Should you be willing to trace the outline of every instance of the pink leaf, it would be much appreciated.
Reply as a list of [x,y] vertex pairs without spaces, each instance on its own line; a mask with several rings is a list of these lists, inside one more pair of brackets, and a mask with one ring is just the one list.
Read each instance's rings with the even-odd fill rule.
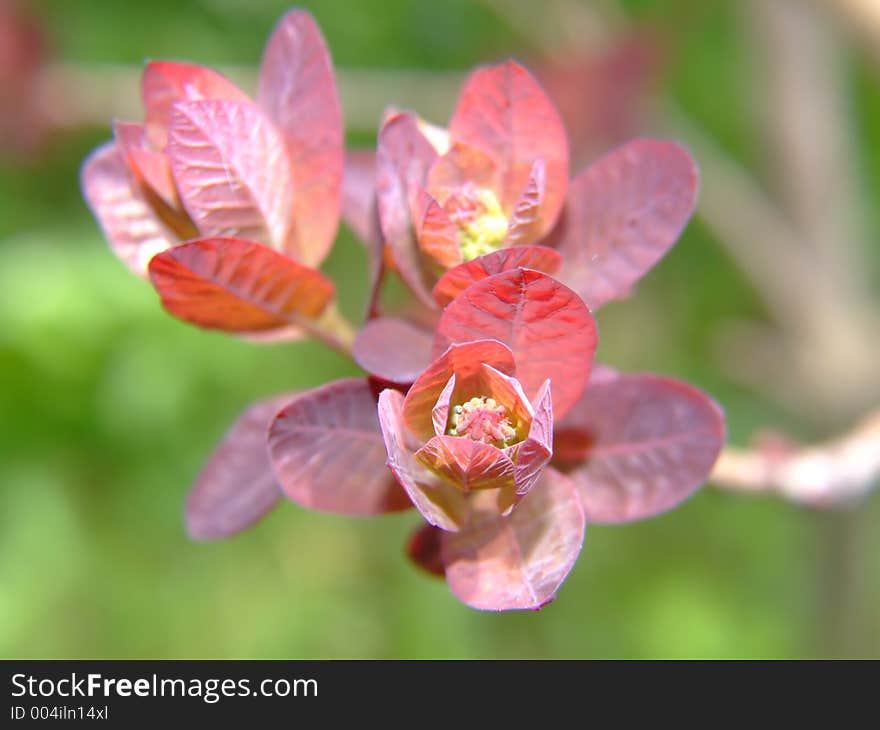
[[533,269],[553,275],[559,268],[562,262],[562,257],[556,250],[542,246],[517,246],[498,250],[462,264],[446,272],[437,283],[433,290],[434,299],[441,306],[445,306],[472,284],[491,275],[520,267]]
[[156,151],[164,153],[167,140],[167,130],[171,123],[172,105],[178,101],[195,101],[205,99],[223,99],[245,102],[249,101],[248,96],[234,84],[222,75],[208,68],[193,64],[162,61],[155,61],[147,64],[142,77],[141,92],[146,114],[146,123],[147,133],[151,144]]
[[254,104],[221,100],[194,101],[174,104],[169,137],[168,154],[173,174],[183,205],[203,236],[234,235],[251,238],[281,248],[289,230],[291,211],[291,173],[283,139],[267,117]]
[[287,496],[302,507],[351,515],[371,515],[411,508],[411,503],[386,467],[386,454],[378,421],[376,401],[365,379],[343,379],[322,386],[302,394],[278,413],[269,430],[269,451],[275,472]]
[[415,117],[410,114],[397,113],[391,116],[385,123],[379,133],[376,163],[377,175],[377,202],[380,225],[384,241],[402,279],[424,304],[431,307],[435,306],[424,281],[419,249],[416,243],[410,203],[416,192],[424,187],[427,172],[437,157],[437,152],[421,131]]
[[449,127],[451,139],[486,150],[498,162],[502,176],[501,203],[509,215],[527,185],[534,163],[542,159],[546,167],[546,191],[538,228],[542,236],[554,225],[563,203],[568,180],[568,144],[564,128],[557,111],[536,80],[523,68],[512,61],[478,69],[466,81]]
[[153,193],[172,211],[179,209],[180,205],[167,157],[150,149],[146,138],[144,125],[133,123],[115,121],[113,126],[116,142],[130,170],[141,185]]
[[515,368],[514,359],[510,349],[502,343],[488,339],[452,346],[431,364],[419,377],[408,391],[403,408],[403,417],[407,426],[415,436],[425,441],[434,435],[432,410],[451,377],[455,374],[461,384],[480,376],[485,363],[507,374],[512,373]]
[[694,209],[697,190],[697,171],[688,153],[674,142],[643,139],[628,143],[612,151],[580,173],[571,183],[565,211],[551,238],[563,256],[564,266],[559,277],[580,294],[591,308],[596,308],[609,301],[627,295],[634,284],[653,267],[677,240]]
[[146,276],[148,264],[153,255],[168,248],[176,243],[176,238],[157,216],[141,195],[115,144],[110,141],[94,150],[84,163],[81,172],[81,187],[86,201],[99,222],[105,236],[115,254],[137,275]]
[[539,482],[508,517],[502,517],[490,510],[473,513],[469,523],[458,533],[447,533],[442,536],[442,560],[450,588],[459,599],[476,609],[489,610],[538,609],[550,602],[573,566],[582,548],[585,522],[576,487],[571,480],[552,469],[547,469]]
[[514,485],[514,464],[502,450],[492,445],[473,440],[469,438],[439,435],[433,437],[415,453],[416,458],[433,472],[448,480],[452,484],[464,491],[509,487]]
[[416,231],[421,251],[432,259],[445,269],[451,268],[462,263],[462,256],[458,228],[440,204],[426,192],[422,191],[417,197],[416,210]]
[[540,224],[541,218],[541,209],[546,192],[546,175],[543,160],[538,160],[534,164],[526,186],[515,206],[510,218],[505,245],[520,245],[533,242],[541,236]]
[[330,56],[319,28],[309,13],[302,10],[289,11],[279,22],[266,45],[259,76],[259,103],[284,136],[292,165],[294,220],[292,239],[284,249],[306,264],[317,266],[325,259],[334,242],[338,226],[342,194],[344,159],[344,128],[335,77]]
[[323,312],[334,296],[334,285],[317,271],[301,265],[274,250],[256,242],[232,238],[211,238],[192,241],[175,247],[154,257],[149,268],[151,279],[161,298],[163,306],[174,316],[202,327],[235,332],[256,332],[274,329],[316,318]]
[[403,320],[391,318],[379,318],[369,321],[358,335],[354,343],[352,354],[356,362],[369,373],[389,382],[404,384],[412,383],[430,362],[432,336],[427,331]]
[[557,425],[554,463],[567,470],[579,488],[588,520],[605,523],[625,522],[653,516],[674,506],[692,494],[707,478],[724,442],[725,432],[723,413],[716,403],[692,386],[669,378],[647,374],[606,376],[591,384],[573,410]]
[[378,405],[379,420],[387,453],[387,464],[418,510],[429,523],[445,530],[456,531],[466,520],[471,509],[465,495],[454,487],[444,482],[416,460],[412,454],[418,446],[402,419],[403,395],[393,389],[386,389],[380,395]]
[[504,343],[512,350],[516,363],[516,375],[530,398],[534,398],[545,379],[551,378],[555,413],[561,415],[568,411],[581,395],[589,377],[590,368],[597,341],[596,327],[588,308],[575,293],[548,275],[529,269],[517,268],[482,279],[467,289],[443,311],[434,344],[434,353],[441,352],[451,344],[491,338]]
[[489,190],[498,194],[501,182],[498,164],[493,157],[479,148],[457,143],[435,161],[429,171],[427,179],[427,190],[434,197],[444,197],[457,189],[470,185]]
[[271,420],[284,403],[289,402],[296,395],[291,393],[254,403],[236,420],[202,470],[187,499],[186,510],[187,531],[193,539],[210,540],[227,537],[244,529],[262,517],[277,505],[281,495],[281,489],[272,470],[266,445],[266,434]]

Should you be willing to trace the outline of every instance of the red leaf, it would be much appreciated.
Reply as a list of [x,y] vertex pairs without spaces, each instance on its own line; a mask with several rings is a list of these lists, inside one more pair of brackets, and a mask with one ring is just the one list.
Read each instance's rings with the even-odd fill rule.
[[546,378],[552,381],[554,409],[558,416],[567,412],[580,396],[589,378],[590,367],[597,342],[596,327],[587,307],[575,293],[548,275],[529,269],[517,268],[482,279],[464,291],[443,312],[437,330],[433,352],[441,352],[451,344],[491,338],[504,343],[512,350],[516,364],[516,375],[530,398],[534,398]]
[[534,413],[527,439],[507,449],[510,456],[515,465],[515,479],[516,493],[521,496],[531,490],[537,481],[553,453],[553,434],[554,418],[549,381],[545,381],[534,402]]
[[142,75],[141,92],[146,114],[146,124],[148,137],[154,149],[159,152],[164,152],[167,140],[167,130],[171,123],[172,105],[178,101],[195,101],[205,99],[222,99],[249,102],[246,94],[224,76],[208,68],[193,64],[162,61],[154,61],[147,64]]
[[411,503],[386,467],[386,453],[378,421],[376,401],[365,379],[343,379],[322,386],[302,394],[278,413],[269,430],[269,451],[275,472],[287,496],[301,506],[312,509],[352,515],[371,515],[411,508]]
[[579,488],[588,521],[617,523],[650,517],[671,508],[692,494],[708,477],[725,439],[724,415],[716,403],[692,386],[669,378],[647,374],[607,376],[591,384],[573,410],[557,425],[554,462],[567,469]]
[[150,277],[162,300],[163,306],[174,316],[202,327],[235,332],[250,332],[274,329],[316,318],[322,313],[334,296],[334,285],[317,271],[301,265],[286,256],[256,242],[232,238],[211,238],[192,241],[175,247],[154,257],[149,266]]
[[434,435],[432,410],[451,377],[455,374],[461,384],[481,375],[485,363],[507,374],[513,373],[515,367],[513,355],[507,346],[497,341],[487,339],[452,346],[438,358],[421,374],[407,393],[403,409],[404,422],[414,435],[425,442]]
[[476,282],[489,276],[519,267],[533,269],[553,275],[559,268],[562,262],[562,257],[556,250],[542,246],[517,246],[498,250],[462,264],[446,272],[433,288],[434,300],[441,306],[445,306],[471,285]]
[[592,309],[610,300],[626,296],[635,282],[651,269],[677,240],[694,209],[697,189],[697,171],[688,153],[676,143],[645,139],[628,143],[612,151],[580,173],[571,183],[565,211],[551,238],[563,256],[564,266],[559,277],[580,294]]
[[477,490],[509,487],[514,485],[514,464],[502,450],[492,445],[476,441],[469,438],[439,435],[433,437],[415,453],[416,458],[433,472],[448,480],[452,484],[463,491]]
[[576,561],[582,547],[585,525],[584,517],[576,487],[569,479],[552,469],[547,469],[540,481],[508,517],[501,517],[490,510],[474,513],[470,521],[460,532],[443,534],[441,555],[450,588],[459,599],[474,608],[486,610],[538,609],[551,601]]
[[281,489],[272,470],[266,444],[266,436],[269,423],[283,404],[295,397],[292,393],[264,400],[253,404],[236,420],[202,470],[187,498],[186,519],[188,533],[195,539],[210,540],[228,537],[244,529],[262,517],[277,505],[281,495]]
[[527,185],[534,163],[542,159],[546,167],[546,193],[541,214],[539,230],[542,235],[553,226],[564,201],[568,178],[568,144],[564,127],[554,106],[536,80],[523,68],[512,61],[478,69],[466,81],[449,127],[451,141],[464,143],[488,151],[499,164],[502,177],[500,202],[509,215]]
[[406,384],[412,383],[430,363],[431,345],[432,336],[424,330],[408,322],[392,318],[379,318],[369,321],[358,334],[354,343],[352,355],[357,363],[369,373],[391,383]]
[[289,229],[291,217],[291,173],[283,139],[267,117],[254,104],[221,100],[205,100],[194,102],[179,102],[174,105],[169,135],[168,154],[173,176],[183,204],[199,231],[205,236],[231,235],[252,238],[281,249]]
[[379,134],[376,163],[377,175],[377,202],[380,226],[384,240],[401,277],[422,302],[431,307],[435,306],[424,281],[419,249],[416,243],[410,203],[416,192],[424,187],[427,172],[437,157],[437,152],[420,130],[414,115],[397,113],[391,116],[384,124]]
[[285,249],[306,264],[316,266],[324,260],[332,247],[338,227],[342,194],[344,159],[344,128],[332,62],[319,28],[307,12],[293,9],[280,20],[266,46],[259,75],[259,103],[284,135],[292,165],[294,220],[292,239]]
[[402,419],[403,395],[392,389],[386,389],[380,395],[378,405],[379,420],[387,453],[387,464],[418,510],[429,523],[445,530],[456,531],[465,522],[470,511],[470,505],[464,494],[432,473],[414,458],[413,453],[419,445],[408,431]]
[[406,550],[408,557],[420,568],[433,575],[440,577],[444,577],[445,569],[442,561],[441,552],[443,530],[428,524],[424,524],[417,528],[411,535],[407,543]]
[[146,276],[148,264],[153,255],[168,248],[176,243],[176,238],[157,216],[141,195],[115,144],[110,141],[94,150],[82,165],[80,182],[85,199],[99,222],[112,250],[132,271],[141,276]]

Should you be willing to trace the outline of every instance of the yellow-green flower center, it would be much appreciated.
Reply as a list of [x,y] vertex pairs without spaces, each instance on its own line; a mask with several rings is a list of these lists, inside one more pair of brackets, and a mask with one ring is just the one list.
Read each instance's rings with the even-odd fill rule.
[[461,405],[456,405],[451,409],[447,431],[446,435],[468,437],[476,441],[501,447],[510,445],[516,438],[516,432],[509,418],[507,409],[492,398],[480,396],[474,397]]
[[461,252],[464,261],[469,261],[498,249],[502,246],[507,233],[508,221],[495,194],[489,189],[481,188],[468,184],[450,195],[443,204],[443,208],[454,224],[458,227]]

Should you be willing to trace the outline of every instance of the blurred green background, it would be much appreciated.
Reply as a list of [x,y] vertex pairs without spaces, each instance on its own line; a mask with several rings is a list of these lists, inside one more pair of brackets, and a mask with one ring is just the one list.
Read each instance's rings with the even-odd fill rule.
[[[189,327],[164,314],[150,285],[135,278],[112,256],[79,194],[77,167],[90,149],[108,137],[113,108],[102,126],[58,123],[28,143],[3,144],[0,168],[0,657],[498,658],[880,656],[880,502],[872,498],[855,510],[822,511],[705,488],[680,508],[651,521],[619,527],[589,527],[584,552],[555,602],[538,613],[481,614],[458,603],[443,584],[410,567],[402,551],[415,514],[360,520],[307,512],[288,502],[248,532],[226,542],[194,544],[183,533],[182,506],[186,490],[219,437],[247,403],[265,395],[313,386],[358,369],[315,343],[261,347]],[[628,369],[658,371],[690,380],[712,393],[727,408],[731,442],[744,444],[755,430],[770,425],[805,439],[828,437],[839,423],[805,416],[766,392],[736,382],[719,360],[718,335],[730,321],[763,322],[769,317],[753,286],[699,220],[628,301],[611,305],[599,315],[601,359]],[[146,58],[179,58],[216,66],[255,66],[269,31],[288,4],[253,0],[156,0],[152,3],[45,0],[18,4],[40,25],[49,61],[83,69],[124,65],[134,74]],[[715,139],[724,153],[749,168],[763,160],[755,122],[756,69],[742,2],[641,2],[579,4],[635,26],[650,51],[644,91],[651,100],[673,101]],[[513,55],[535,60],[538,42],[504,14],[504,2],[327,1],[300,4],[314,12],[339,68],[463,72],[476,63]],[[840,30],[850,138],[857,151],[860,196],[880,201],[880,80],[873,60]],[[325,270],[342,284],[343,309],[356,318],[363,305],[366,280],[364,251],[344,228]],[[867,205],[863,233],[875,265],[880,258],[878,205]],[[666,132],[641,116],[634,127],[657,136]],[[369,129],[355,129],[351,141],[372,143]],[[393,82],[375,108],[397,101]],[[595,94],[583,104],[604,106]]]

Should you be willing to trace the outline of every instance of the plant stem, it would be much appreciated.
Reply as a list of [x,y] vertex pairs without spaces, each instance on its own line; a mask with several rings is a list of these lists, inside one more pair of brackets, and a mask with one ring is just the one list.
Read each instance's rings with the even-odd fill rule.
[[297,323],[310,334],[321,341],[329,347],[351,359],[352,355],[352,347],[357,333],[355,327],[339,311],[335,304],[331,304],[320,318],[316,320],[306,320]]

